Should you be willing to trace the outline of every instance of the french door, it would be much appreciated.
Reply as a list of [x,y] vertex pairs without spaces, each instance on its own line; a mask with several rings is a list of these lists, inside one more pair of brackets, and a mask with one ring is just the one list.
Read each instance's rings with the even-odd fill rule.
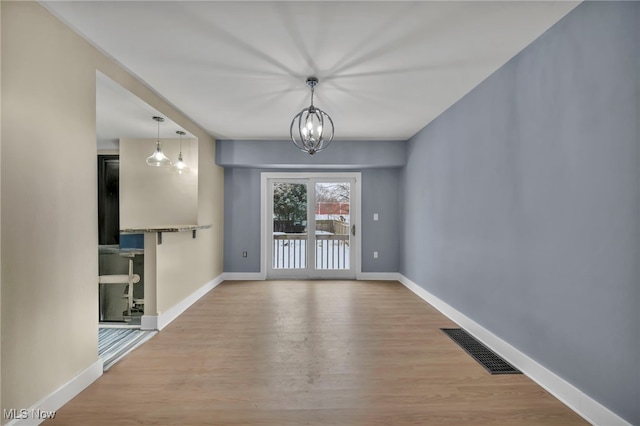
[[265,255],[267,278],[336,278],[351,279],[356,277],[356,255],[358,251],[357,225],[358,195],[358,174],[353,173],[341,174],[285,174],[263,173],[263,186],[266,214],[264,219],[266,248]]

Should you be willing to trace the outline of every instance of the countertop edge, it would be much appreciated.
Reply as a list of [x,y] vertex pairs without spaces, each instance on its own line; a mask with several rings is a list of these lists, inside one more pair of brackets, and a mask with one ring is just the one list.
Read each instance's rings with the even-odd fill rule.
[[141,228],[129,228],[121,229],[120,232],[122,234],[133,234],[148,233],[171,232],[190,232],[188,231],[207,229],[212,227],[212,225],[168,225],[166,226],[151,227]]

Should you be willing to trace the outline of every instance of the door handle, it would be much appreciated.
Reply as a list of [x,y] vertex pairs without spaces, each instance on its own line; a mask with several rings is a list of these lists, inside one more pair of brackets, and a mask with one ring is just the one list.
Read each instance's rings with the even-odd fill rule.
[[353,236],[357,235],[356,234],[356,225],[354,225],[356,224],[352,225],[351,230]]

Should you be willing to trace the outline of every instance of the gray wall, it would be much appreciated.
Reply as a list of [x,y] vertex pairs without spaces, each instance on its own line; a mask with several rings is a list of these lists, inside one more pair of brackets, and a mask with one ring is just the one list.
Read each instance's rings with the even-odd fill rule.
[[[399,228],[400,217],[399,200],[399,183],[400,169],[371,169],[362,171],[362,267],[362,272],[399,272]],[[373,220],[373,213],[378,213],[378,221]],[[373,251],[378,251],[378,259],[373,258]]]
[[401,273],[428,290],[634,424],[640,424],[640,269],[640,141],[639,126],[640,4],[633,2],[585,2],[409,141],[407,147],[407,165],[401,175]]
[[[363,164],[352,164],[354,160],[341,169],[327,169],[325,165],[341,155],[333,146],[313,157],[314,165],[305,164],[311,157],[307,154],[298,159],[297,169],[292,169],[290,164],[286,167],[264,169],[252,167],[231,167],[227,164],[224,171],[224,206],[225,210],[224,253],[224,272],[260,272],[260,173],[264,171],[308,171],[318,169],[340,171],[362,171],[362,221],[361,225],[362,237],[362,272],[397,272],[399,263],[399,210],[398,187],[400,172],[398,168],[367,168],[366,164],[387,164],[391,161],[396,162],[399,156],[404,164],[405,152],[405,144],[400,141],[385,146],[378,160],[372,160],[371,155],[361,157]],[[273,149],[272,142],[256,141],[250,154],[244,156],[243,164],[260,163]],[[279,142],[276,146],[278,152],[298,154],[291,142],[285,143]],[[355,150],[362,148],[360,143],[350,143]],[[390,156],[382,155],[389,152],[389,147],[395,153]],[[373,220],[373,213],[378,213],[378,221]],[[373,258],[373,251],[378,251],[378,259]],[[242,257],[243,251],[247,251],[247,258]],[[229,146],[232,142],[228,141],[223,144]],[[243,145],[247,145],[248,141],[241,141]],[[221,161],[226,161],[223,154]],[[369,149],[369,153],[377,151]]]
[[[381,169],[362,169],[362,268],[363,272],[397,272],[399,265],[399,202],[398,197],[399,169]],[[265,171],[276,171],[276,169],[236,168],[225,168],[225,197],[224,272],[260,272],[260,172]],[[373,251],[379,251],[379,259],[373,259]],[[379,221],[373,221],[373,213],[378,213]],[[248,258],[241,257],[243,250],[248,252]],[[295,149],[292,145],[289,149]],[[318,155],[330,152],[326,151]]]
[[337,169],[394,168],[403,167],[405,163],[405,146],[404,141],[333,141],[327,149],[312,156],[297,149],[291,140],[219,140],[216,147],[216,163],[223,167],[240,167],[286,169]]
[[[224,263],[223,268],[225,272],[260,272],[260,220],[261,198],[260,189],[261,181],[260,174],[261,170],[248,168],[224,168]],[[247,251],[248,257],[243,259],[242,255],[243,251]]]
[[[312,156],[298,150],[291,141],[239,141],[223,140],[217,142],[216,163],[225,168],[225,243],[224,272],[260,272],[260,173],[278,171],[306,172],[316,170],[327,171],[362,172],[362,272],[397,272],[399,267],[399,170],[406,162],[406,144],[401,141],[334,141],[327,150]],[[378,213],[379,221],[373,221],[373,213]],[[373,258],[373,251],[379,251],[378,259]],[[241,257],[244,251],[248,252],[248,258]]]

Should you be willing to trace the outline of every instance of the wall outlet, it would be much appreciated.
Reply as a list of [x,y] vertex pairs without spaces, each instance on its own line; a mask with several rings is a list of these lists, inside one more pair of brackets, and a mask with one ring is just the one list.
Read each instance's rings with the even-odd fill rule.
[[247,258],[248,256],[248,255],[247,251],[243,251],[242,256],[243,258]]
[[378,258],[378,253],[379,252],[375,251],[373,253],[373,258],[376,259]]

